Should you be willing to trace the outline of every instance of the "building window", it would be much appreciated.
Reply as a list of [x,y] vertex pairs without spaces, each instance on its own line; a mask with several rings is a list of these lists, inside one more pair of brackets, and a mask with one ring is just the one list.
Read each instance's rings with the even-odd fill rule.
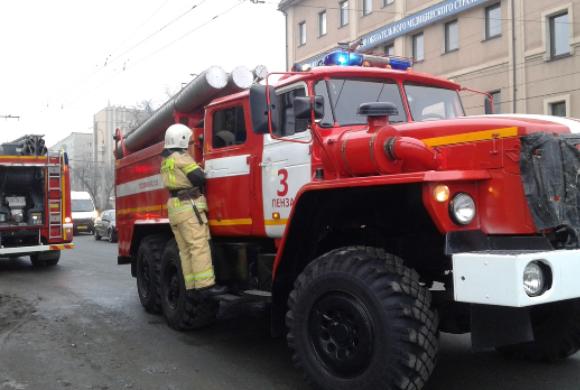
[[385,7],[395,2],[393,1],[395,0],[382,0],[382,7]]
[[347,1],[343,1],[339,3],[340,13],[340,26],[346,26],[349,22],[349,2]]
[[304,21],[299,23],[298,34],[299,32],[299,45],[301,46],[306,44],[306,21],[305,23]]
[[569,31],[569,22],[568,13],[565,12],[560,14],[549,17],[550,51],[550,55],[552,58],[570,54]]
[[362,10],[363,16],[370,14],[372,11],[372,0],[362,0]]
[[449,22],[445,24],[445,53],[453,51],[458,50],[459,45],[458,23],[456,19],[455,21]]
[[323,11],[318,14],[318,30],[319,36],[323,36],[326,35],[327,31],[327,15],[326,11]]
[[490,39],[501,35],[501,8],[500,3],[490,6],[485,9],[485,39]]
[[389,44],[384,46],[384,54],[387,56],[394,56],[394,44]]
[[559,101],[555,102],[549,103],[550,113],[551,115],[556,116],[565,117],[567,116],[566,105],[566,101]]
[[492,103],[489,98],[485,98],[485,114],[497,114],[501,113],[501,91],[499,90],[495,90],[497,91],[493,91],[489,92],[493,101],[493,105],[492,107]]
[[413,59],[415,62],[419,62],[424,60],[424,37],[423,33],[415,34],[412,38],[412,49]]

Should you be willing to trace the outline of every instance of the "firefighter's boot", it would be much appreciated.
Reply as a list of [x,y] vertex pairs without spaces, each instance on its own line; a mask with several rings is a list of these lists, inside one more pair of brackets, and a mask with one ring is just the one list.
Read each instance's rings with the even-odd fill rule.
[[222,295],[228,292],[228,290],[227,286],[220,285],[214,284],[214,285],[207,287],[194,290],[203,298],[209,298],[217,296]]

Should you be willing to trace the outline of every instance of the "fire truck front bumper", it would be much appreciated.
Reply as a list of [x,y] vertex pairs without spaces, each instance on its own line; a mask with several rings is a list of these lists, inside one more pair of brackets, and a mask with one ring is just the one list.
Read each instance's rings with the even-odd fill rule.
[[580,249],[568,250],[536,251],[494,251],[458,253],[452,255],[453,270],[454,296],[456,301],[468,303],[512,307],[525,307],[566,300],[580,297]]
[[66,244],[59,244],[41,245],[37,245],[14,247],[8,247],[0,248],[0,256],[12,256],[27,255],[32,253],[71,249],[75,248],[73,243],[68,243]]

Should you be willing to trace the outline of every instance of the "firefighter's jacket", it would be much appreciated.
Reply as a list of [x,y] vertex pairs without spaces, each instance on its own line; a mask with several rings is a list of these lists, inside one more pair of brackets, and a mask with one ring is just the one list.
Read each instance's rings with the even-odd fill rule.
[[201,168],[186,151],[164,151],[164,158],[161,165],[161,175],[164,185],[169,191],[173,193],[167,204],[169,217],[172,223],[178,223],[191,217],[193,212],[192,201],[202,215],[205,223],[207,223],[205,213],[208,209],[205,197],[202,195],[194,199],[181,200],[174,195],[176,191],[190,189],[197,187],[201,189],[205,180],[203,171]]

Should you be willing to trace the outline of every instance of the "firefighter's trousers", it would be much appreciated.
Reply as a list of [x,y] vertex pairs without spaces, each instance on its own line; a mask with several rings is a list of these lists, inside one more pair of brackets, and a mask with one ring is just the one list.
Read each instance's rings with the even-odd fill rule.
[[[189,201],[181,201],[177,198],[170,198],[168,202],[168,210],[170,225],[178,245],[182,271],[184,276],[185,284],[187,290],[209,287],[215,284],[215,279],[211,256],[209,241],[210,237],[209,228],[207,223],[200,224],[191,204]],[[199,212],[204,222],[208,221],[207,220],[204,212]]]

